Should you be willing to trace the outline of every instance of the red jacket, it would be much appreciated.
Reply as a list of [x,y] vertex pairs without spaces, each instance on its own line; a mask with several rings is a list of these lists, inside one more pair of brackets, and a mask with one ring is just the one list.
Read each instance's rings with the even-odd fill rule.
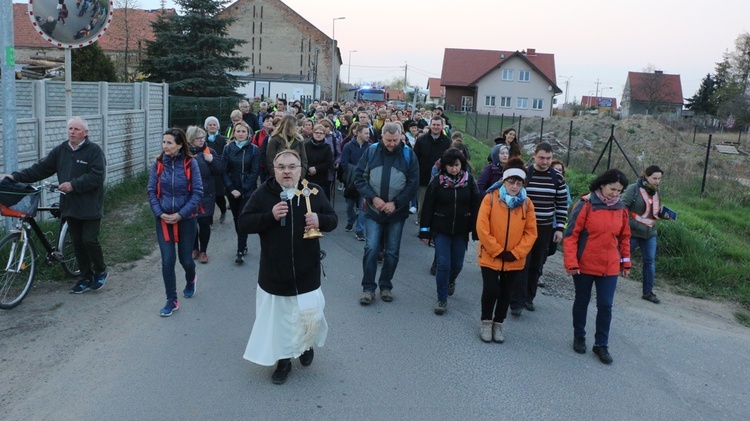
[[631,265],[630,258],[630,236],[629,219],[627,208],[620,202],[608,208],[595,194],[590,193],[582,197],[580,201],[575,205],[571,213],[563,242],[564,248],[564,265],[567,270],[579,269],[582,274],[601,276],[617,276],[622,269],[629,269]]

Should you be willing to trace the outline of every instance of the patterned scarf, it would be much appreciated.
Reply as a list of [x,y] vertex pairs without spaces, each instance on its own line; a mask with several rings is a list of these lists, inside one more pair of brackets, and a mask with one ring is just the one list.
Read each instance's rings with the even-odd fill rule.
[[461,170],[455,177],[448,174],[439,174],[439,181],[442,188],[461,188],[467,184],[468,178],[468,172]]

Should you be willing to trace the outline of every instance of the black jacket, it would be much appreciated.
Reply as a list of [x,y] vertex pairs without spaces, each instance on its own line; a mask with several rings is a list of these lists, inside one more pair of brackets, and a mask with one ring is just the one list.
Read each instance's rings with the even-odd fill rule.
[[70,182],[73,188],[72,192],[60,196],[60,202],[61,216],[85,220],[99,219],[103,217],[104,183],[106,172],[106,160],[104,154],[99,145],[92,143],[87,136],[77,150],[73,151],[67,140],[52,149],[48,155],[37,163],[26,169],[12,173],[13,178],[20,182],[31,183],[42,180],[56,174],[58,183]]
[[[305,177],[308,180],[312,183],[319,184],[328,184],[328,171],[333,165],[333,154],[330,145],[323,141],[316,143],[312,140],[305,142],[304,147],[305,147],[308,163],[308,171]],[[314,167],[316,171],[316,175],[310,175],[309,168],[311,168]]]
[[249,197],[257,187],[257,181],[260,170],[260,153],[257,147],[249,141],[241,148],[237,146],[236,142],[231,142],[224,147],[223,160],[226,167],[223,176],[227,194],[233,190],[237,190],[241,193],[243,197]]
[[[320,246],[319,239],[304,239],[305,214],[307,210],[305,198],[301,196],[292,198],[289,202],[290,210],[285,219],[285,227],[274,218],[271,210],[280,200],[281,187],[274,178],[270,178],[253,193],[239,218],[239,228],[241,232],[259,234],[261,247],[258,280],[259,286],[271,295],[292,296],[312,291],[320,287]],[[337,225],[337,216],[319,186],[309,184],[309,188],[318,188],[318,194],[310,196],[311,208],[313,212],[318,214],[320,230],[326,232],[334,230]]]
[[451,141],[445,134],[441,133],[437,139],[433,139],[432,134],[428,133],[417,138],[415,145],[413,150],[418,158],[419,164],[419,186],[427,186],[430,181],[432,168],[435,162],[442,157],[443,153],[450,147]]
[[[204,144],[203,148],[190,147],[191,151],[194,155],[194,158],[198,164],[200,171],[200,175],[203,183],[202,212],[199,212],[197,216],[213,216],[215,207],[215,202],[217,194],[214,178],[223,174],[225,169],[224,163],[220,156],[211,148]],[[204,150],[207,148],[213,157],[211,163],[207,162],[204,156]]]
[[467,182],[462,188],[445,188],[440,185],[440,176],[434,177],[427,188],[421,210],[419,238],[429,238],[437,233],[452,235],[463,235],[468,242],[468,234],[475,231],[477,214],[482,197],[473,176],[469,174]]

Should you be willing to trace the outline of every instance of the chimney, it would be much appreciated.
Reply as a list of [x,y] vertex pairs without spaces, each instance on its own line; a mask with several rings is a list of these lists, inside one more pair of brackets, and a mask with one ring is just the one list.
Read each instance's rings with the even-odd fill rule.
[[663,71],[661,70],[655,70],[654,72],[655,74],[659,74],[659,75],[663,74]]
[[526,54],[528,56],[532,56],[536,55],[536,53],[535,48],[528,48]]

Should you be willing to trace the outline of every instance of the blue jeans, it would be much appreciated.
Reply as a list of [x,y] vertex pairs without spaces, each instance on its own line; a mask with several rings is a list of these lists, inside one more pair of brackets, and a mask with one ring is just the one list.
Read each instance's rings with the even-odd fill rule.
[[[355,233],[363,233],[365,229],[364,222],[364,216],[365,212],[362,210],[363,198],[361,197],[357,199],[346,199],[347,211],[347,224],[351,224],[355,226]],[[357,213],[357,208],[359,210]]]
[[[380,224],[365,214],[364,221],[366,236],[365,247],[363,261],[363,275],[362,282],[363,292],[374,292],[379,285],[381,290],[392,290],[392,279],[398,263],[402,232],[405,220],[399,220],[384,224]],[[375,277],[377,270],[377,257],[380,246],[381,234],[385,233],[385,245],[384,260],[379,279],[378,284],[375,283]]]
[[642,291],[644,295],[652,292],[655,278],[655,259],[657,240],[657,236],[652,237],[647,239],[631,237],[630,244],[631,257],[637,247],[641,248],[642,258],[642,263],[643,267],[642,271],[643,283]]
[[595,345],[607,346],[612,313],[612,307],[618,276],[599,276],[581,274],[573,276],[575,288],[575,297],[572,311],[573,317],[574,337],[586,337],[585,329],[587,317],[588,306],[591,296],[592,285],[596,285],[596,293],[597,309],[596,322]]
[[195,276],[195,263],[192,257],[192,252],[197,229],[196,219],[191,219],[183,219],[177,223],[178,237],[177,247],[175,252],[175,246],[173,228],[172,224],[167,226],[168,236],[169,241],[165,240],[162,224],[160,219],[156,219],[156,234],[161,254],[162,262],[162,272],[167,298],[169,300],[177,300],[175,265],[177,259],[179,256],[179,261],[185,272],[186,283],[192,282]]
[[452,235],[437,233],[434,237],[435,252],[437,260],[436,283],[438,300],[443,301],[447,301],[448,295],[448,284],[454,282],[461,271],[463,266],[467,243],[463,235]]

